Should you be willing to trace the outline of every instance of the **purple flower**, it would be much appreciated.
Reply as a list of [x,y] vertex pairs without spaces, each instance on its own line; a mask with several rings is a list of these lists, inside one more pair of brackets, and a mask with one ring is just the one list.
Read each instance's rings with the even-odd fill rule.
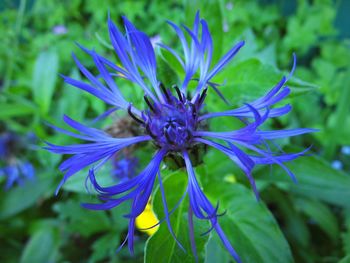
[[[244,44],[243,40],[229,50],[216,65],[211,65],[213,46],[212,40],[206,21],[200,18],[197,12],[192,30],[185,26],[181,28],[171,22],[168,22],[177,35],[182,45],[183,55],[163,44],[158,45],[171,53],[183,67],[185,74],[182,83],[177,83],[171,88],[164,87],[157,77],[155,53],[149,38],[124,17],[125,34],[120,31],[109,18],[108,23],[110,39],[120,63],[116,64],[91,50],[81,47],[94,61],[99,74],[96,76],[84,67],[73,54],[73,57],[79,69],[89,82],[82,81],[63,76],[66,82],[95,96],[116,109],[126,111],[145,134],[126,138],[115,138],[101,130],[85,126],[64,115],[64,121],[80,134],[54,127],[59,131],[76,138],[88,141],[88,143],[63,146],[48,144],[47,149],[55,153],[73,155],[60,165],[60,170],[65,173],[59,188],[69,177],[89,166],[89,178],[104,203],[96,204],[83,204],[86,208],[99,210],[111,209],[126,201],[132,201],[130,212],[126,217],[130,220],[127,237],[129,250],[133,251],[135,219],[144,209],[150,197],[157,175],[162,195],[167,225],[173,237],[177,240],[172,229],[160,172],[160,166],[165,156],[174,153],[183,157],[188,174],[188,187],[184,195],[188,194],[190,203],[190,214],[204,220],[209,220],[226,248],[237,262],[241,261],[219,225],[217,210],[205,195],[196,178],[189,152],[195,146],[203,144],[216,148],[225,154],[244,171],[257,197],[258,193],[251,173],[255,165],[278,164],[295,180],[294,174],[283,164],[304,154],[304,152],[290,154],[270,151],[269,143],[275,139],[289,137],[311,132],[312,129],[271,130],[262,130],[261,126],[269,119],[285,115],[291,110],[291,106],[273,107],[276,103],[281,102],[291,91],[286,85],[288,78],[284,78],[264,96],[241,107],[222,112],[204,113],[203,108],[208,88],[212,88],[220,94],[216,84],[211,82],[215,75],[224,69]],[[94,175],[104,163],[126,147],[151,140],[155,146],[155,154],[147,166],[136,176],[127,181],[108,187],[100,187]],[[115,78],[123,78],[136,84],[143,90],[146,109],[142,111],[126,100],[115,81]],[[227,132],[208,130],[202,121],[223,116],[228,116],[242,120],[243,128]],[[197,82],[195,90],[189,92],[188,85],[195,78]],[[190,41],[186,40],[185,33],[190,37]]]
[[5,160],[11,153],[11,152],[15,146],[15,142],[19,140],[18,136],[13,133],[7,132],[0,134],[0,160]]
[[5,186],[5,190],[9,190],[16,184],[21,186],[27,181],[35,179],[35,171],[33,165],[28,161],[21,161],[16,157],[16,153],[22,151],[24,147],[23,138],[14,133],[10,132],[7,132],[0,135],[0,176],[5,177],[6,181]]
[[19,162],[8,164],[7,166],[3,167],[0,168],[0,176],[2,176],[6,177],[5,191],[10,189],[16,184],[20,186],[24,185],[25,182],[29,181],[33,181],[35,178],[35,172],[34,168],[30,162],[26,161],[27,162]]
[[62,35],[67,34],[68,30],[67,29],[64,25],[57,25],[52,28],[52,32],[56,35]]
[[138,158],[134,157],[124,156],[116,156],[112,161],[113,166],[112,175],[115,178],[119,180],[117,181],[124,181],[128,180],[132,178],[136,175],[136,170],[138,163]]

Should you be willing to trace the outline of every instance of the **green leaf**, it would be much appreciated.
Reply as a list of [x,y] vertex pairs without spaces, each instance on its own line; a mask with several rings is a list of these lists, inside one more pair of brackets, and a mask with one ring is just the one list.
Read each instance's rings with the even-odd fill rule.
[[[250,58],[237,62],[237,60],[233,60],[222,73],[218,74],[213,80],[214,82],[221,83],[227,83],[220,88],[228,100],[234,104],[240,105],[243,102],[250,102],[264,95],[276,85],[281,79],[283,75],[285,76],[289,75],[288,68],[286,74],[278,70],[273,66],[262,62],[262,61],[256,58]],[[291,96],[298,94],[307,92],[316,88],[317,86],[299,79],[294,75],[288,82],[288,86],[292,88],[292,92]]]
[[284,192],[277,188],[270,188],[268,192],[265,194],[264,199],[270,204],[276,206],[275,210],[275,214],[283,218],[283,230],[285,235],[288,239],[294,246],[294,247],[298,247],[298,252],[295,254],[299,254],[301,251],[309,249],[309,247],[311,236],[310,232],[302,214],[297,211],[290,195],[284,194]]
[[24,185],[22,187],[18,186],[12,189],[5,193],[2,191],[0,195],[0,219],[5,219],[10,217],[16,214],[33,205],[37,202],[39,198],[48,193],[53,192],[52,184],[53,182],[53,178],[46,178],[44,179],[39,179],[34,182],[28,182]]
[[34,263],[32,262],[40,263],[55,262],[58,254],[58,249],[59,241],[53,230],[48,228],[44,228],[34,233],[27,244],[22,254],[20,262],[23,263]]
[[33,73],[32,86],[34,101],[39,105],[41,113],[44,114],[48,113],[50,107],[53,94],[57,78],[59,62],[57,52],[50,50],[52,51],[44,51],[40,53],[36,60]]
[[109,44],[108,40],[106,40],[101,36],[100,35],[98,32],[95,32],[95,35],[99,43],[108,49],[113,50],[113,46],[110,44]]
[[345,210],[345,226],[346,230],[342,235],[342,240],[344,253],[350,257],[350,210]]
[[120,240],[120,236],[115,233],[109,233],[105,235],[104,235],[96,240],[92,245],[93,251],[91,258],[92,262],[97,261],[104,259],[109,256],[111,258],[117,257],[115,252],[116,248],[116,244],[119,244]]
[[160,52],[162,58],[158,60],[157,67],[157,74],[159,78],[160,79],[161,79],[166,88],[171,87],[173,84],[178,83],[178,75],[174,70],[175,65],[180,63],[175,61],[173,57],[172,57],[167,53],[166,52],[168,51],[163,51],[165,52]]
[[[275,220],[267,208],[261,202],[257,202],[252,193],[240,184],[229,184],[223,181],[211,180],[211,178],[215,178],[217,174],[207,174],[198,171],[204,169],[197,169],[197,176],[201,175],[207,177],[205,181],[209,181],[204,186],[204,191],[213,203],[220,202],[220,208],[225,210],[226,214],[219,219],[220,224],[236,250],[244,262],[293,262],[289,247]],[[146,249],[145,262],[152,262],[157,259],[164,258],[164,262],[192,262],[193,258],[189,251],[187,255],[179,249],[169,233],[165,225],[161,225],[157,233],[148,240]],[[170,210],[180,198],[187,184],[186,175],[179,171],[171,175],[165,182],[166,186],[165,190]],[[188,239],[187,219],[186,212],[183,207],[188,205],[186,198],[184,202],[171,217],[175,232],[185,246],[190,251],[190,245]],[[156,201],[160,194],[158,189],[154,201],[154,208],[159,218],[163,218],[162,207],[161,201]],[[202,255],[203,239],[196,236],[197,247]],[[207,260],[214,256],[211,248],[214,244],[206,245],[207,253]],[[224,252],[224,249],[220,241],[219,244]],[[196,223],[195,228],[201,228]],[[216,235],[214,230],[211,235]]]
[[210,263],[214,262],[227,263],[231,262],[231,257],[225,250],[220,243],[221,242],[218,236],[216,235],[211,235],[211,236],[206,246],[206,252],[205,263]]
[[[62,188],[67,191],[82,193],[86,194],[87,192],[86,186],[84,182],[85,182],[88,175],[88,169],[83,169],[75,174],[64,184]],[[102,166],[99,172],[97,179],[99,183],[100,184],[104,186],[110,185],[116,183],[112,176],[111,175],[110,165],[111,164],[107,163],[106,164]]]
[[342,171],[333,169],[330,164],[320,157],[314,156],[300,157],[287,165],[295,175],[299,183],[294,184],[285,171],[278,167],[274,167],[271,175],[269,167],[265,167],[256,174],[263,179],[270,182],[280,182],[279,186],[286,188],[290,191],[295,193],[314,198],[336,205],[347,207],[350,207],[349,199],[350,201],[350,177]]
[[[104,211],[93,211],[82,208],[78,201],[70,200],[64,203],[59,203],[54,206],[54,210],[58,213],[61,218],[66,219],[69,223],[66,227],[73,233],[79,233],[83,236],[87,237],[91,235],[111,228],[111,223],[109,219]],[[94,202],[92,201],[86,201],[89,202]]]
[[263,64],[259,59],[252,58],[237,62],[233,61],[224,71],[216,76],[212,81],[219,83],[227,83],[220,88],[220,89],[228,100],[235,105],[239,105],[243,102],[250,102],[262,96],[275,86],[280,80],[283,74],[277,70],[275,67],[267,64]]
[[222,51],[223,45],[222,46],[224,34],[223,27],[223,20],[222,9],[223,1],[219,0],[211,0],[201,1],[195,0],[193,1],[184,1],[184,5],[186,25],[192,28],[192,27],[196,12],[200,10],[201,11],[200,16],[205,19],[208,25],[214,45],[213,44],[214,49],[213,54],[213,65],[220,59]]
[[[212,182],[221,181],[222,181],[224,177],[230,174],[232,174],[235,176],[242,173],[239,167],[238,167],[225,155],[219,151],[215,149],[209,149],[209,150],[205,156],[204,155],[203,161],[205,164],[205,166],[199,166],[196,170],[200,169],[204,169],[203,174],[206,170],[208,175],[209,173],[210,175],[203,178],[202,179],[203,183],[208,184]],[[219,175],[221,176],[215,176],[216,175],[220,174]]]
[[349,255],[345,257],[340,260],[339,263],[350,263],[350,255]]
[[15,117],[23,116],[28,115],[35,113],[36,110],[35,107],[18,103],[2,103],[1,106],[0,116],[0,120],[4,120],[9,119]]
[[[84,118],[84,115],[88,107],[88,100],[82,95],[90,96],[83,93],[83,91],[71,85],[65,84],[63,88],[62,94],[60,99],[58,102],[57,108],[54,113],[57,119],[61,119],[64,114],[74,119],[80,120]],[[74,69],[70,75],[70,77],[77,80],[81,80],[78,70]],[[79,101],[79,105],[77,108],[77,101]]]
[[220,202],[220,207],[226,211],[225,215],[220,217],[219,221],[224,231],[241,258],[242,262],[293,262],[293,260],[289,246],[272,214],[261,201],[257,202],[251,191],[239,184],[229,184],[224,181],[206,185],[204,190],[213,203]]
[[299,198],[295,201],[298,209],[305,213],[308,217],[313,219],[326,234],[331,238],[333,242],[337,241],[339,234],[339,229],[337,219],[336,217],[329,208],[329,207],[322,203],[316,200],[312,200],[305,198]]
[[[188,200],[186,197],[176,210],[170,217],[172,226],[175,234],[186,250],[186,252],[180,249],[176,242],[170,233],[165,222],[161,224],[159,230],[147,240],[145,251],[145,262],[170,262],[174,263],[179,262],[196,262],[191,250],[188,225]],[[170,211],[180,199],[187,187],[187,174],[183,171],[176,171],[163,181],[167,200],[168,208]],[[208,239],[208,235],[204,236],[199,236],[210,228],[208,223],[206,222],[194,220],[195,238],[199,262],[203,262],[205,245]],[[155,192],[153,203],[153,208],[159,219],[164,218],[163,206],[161,198],[161,193],[159,187]]]

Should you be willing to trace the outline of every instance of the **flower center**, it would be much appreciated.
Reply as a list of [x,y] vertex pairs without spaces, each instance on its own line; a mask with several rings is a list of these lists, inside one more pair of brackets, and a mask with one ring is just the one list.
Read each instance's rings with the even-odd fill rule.
[[155,142],[159,147],[166,148],[173,151],[180,151],[191,146],[193,137],[192,134],[196,129],[197,125],[197,107],[188,100],[185,97],[181,92],[178,92],[178,98],[172,95],[172,94],[169,90],[165,90],[166,99],[166,103],[162,104],[157,103],[152,105],[145,97],[146,101],[150,107],[150,110],[144,112],[144,118],[146,131],[154,138]]

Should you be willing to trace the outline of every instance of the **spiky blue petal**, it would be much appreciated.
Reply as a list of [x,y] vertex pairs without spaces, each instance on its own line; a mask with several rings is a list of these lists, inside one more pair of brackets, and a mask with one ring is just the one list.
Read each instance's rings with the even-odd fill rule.
[[66,123],[74,129],[80,132],[80,134],[78,134],[55,127],[59,131],[74,137],[85,140],[92,141],[91,143],[67,145],[63,146],[55,145],[51,143],[47,143],[46,149],[57,154],[69,154],[73,156],[63,162],[59,167],[61,171],[65,173],[64,177],[57,190],[73,175],[83,169],[99,161],[102,161],[111,157],[117,152],[124,148],[134,144],[152,139],[149,135],[127,138],[113,138],[108,134],[100,130],[88,127],[75,121],[65,115],[64,119]]
[[218,235],[223,243],[225,247],[234,258],[237,262],[241,262],[240,258],[230,243],[220,226],[217,217],[217,210],[213,207],[208,199],[204,194],[201,189],[197,181],[188,153],[184,150],[183,155],[185,161],[188,174],[188,191],[190,202],[191,208],[193,212],[198,218],[205,219],[209,218],[210,221],[213,227],[216,231]]
[[[111,42],[117,55],[126,71],[128,79],[138,84],[145,92],[149,96],[155,101],[163,101],[163,96],[160,92],[158,86],[155,73],[156,69],[155,56],[150,40],[143,32],[139,31],[124,17],[124,22],[126,30],[126,38],[122,34],[112,21],[108,18],[108,25]],[[158,99],[148,87],[139,71],[144,73],[151,83],[158,96]]]
[[128,181],[116,185],[112,187],[101,187],[96,180],[93,168],[89,172],[91,182],[100,195],[100,199],[104,201],[104,203],[98,204],[82,204],[85,208],[97,210],[107,210],[119,205],[128,200],[132,200],[132,204],[130,213],[124,217],[129,218],[128,237],[128,246],[130,251],[133,252],[135,221],[136,217],[142,213],[145,208],[150,197],[157,174],[159,171],[160,164],[166,152],[165,150],[159,150],[144,170],[136,177]]

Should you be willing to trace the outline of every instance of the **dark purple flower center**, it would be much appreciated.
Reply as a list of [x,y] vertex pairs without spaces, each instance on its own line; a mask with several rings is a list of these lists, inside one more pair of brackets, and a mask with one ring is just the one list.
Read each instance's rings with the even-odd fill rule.
[[163,90],[166,98],[166,103],[156,103],[152,104],[145,98],[146,101],[149,106],[149,110],[145,111],[143,116],[146,130],[154,139],[157,146],[174,151],[180,151],[190,147],[193,139],[192,133],[197,129],[197,116],[198,108],[190,101],[176,88],[178,97],[176,97],[168,90]]

